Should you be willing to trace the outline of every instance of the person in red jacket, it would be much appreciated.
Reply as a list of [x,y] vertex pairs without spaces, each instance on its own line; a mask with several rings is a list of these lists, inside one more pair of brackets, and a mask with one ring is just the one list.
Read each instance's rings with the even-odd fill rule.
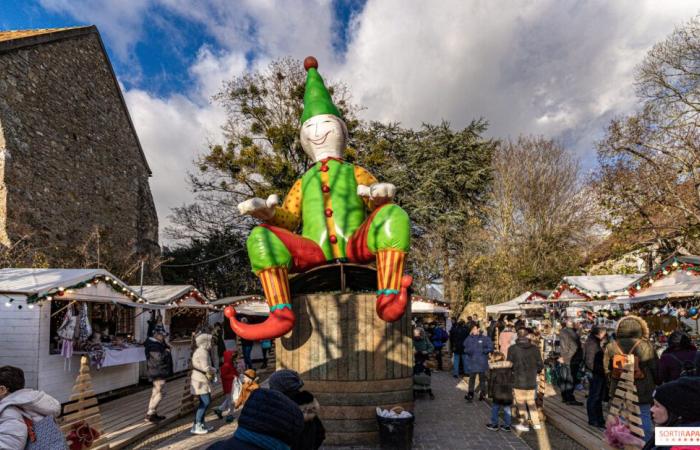
[[223,360],[224,362],[220,369],[220,373],[224,395],[224,401],[220,406],[214,409],[215,414],[221,419],[223,418],[223,414],[228,411],[226,418],[226,422],[230,423],[233,421],[232,390],[234,379],[238,378],[239,374],[236,368],[237,353],[231,350],[226,350],[223,354]]

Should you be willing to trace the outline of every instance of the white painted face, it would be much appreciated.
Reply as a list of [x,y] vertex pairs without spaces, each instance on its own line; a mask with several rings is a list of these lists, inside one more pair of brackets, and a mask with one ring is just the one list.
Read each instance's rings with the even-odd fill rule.
[[346,126],[344,122],[336,116],[329,114],[324,114],[312,117],[302,124],[300,135],[301,144],[304,150],[311,159],[316,162],[329,157],[342,158],[346,147],[348,134]]

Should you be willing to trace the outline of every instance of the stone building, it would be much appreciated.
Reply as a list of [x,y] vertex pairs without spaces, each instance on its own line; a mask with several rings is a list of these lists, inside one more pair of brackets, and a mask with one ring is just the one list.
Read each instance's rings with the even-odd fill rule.
[[137,277],[139,261],[146,260],[145,280],[150,283],[162,281],[156,261],[160,254],[157,216],[149,185],[151,172],[102,41],[95,26],[85,27],[15,31],[0,31],[0,243],[6,248],[20,241],[49,266],[102,266],[118,275],[130,273]]

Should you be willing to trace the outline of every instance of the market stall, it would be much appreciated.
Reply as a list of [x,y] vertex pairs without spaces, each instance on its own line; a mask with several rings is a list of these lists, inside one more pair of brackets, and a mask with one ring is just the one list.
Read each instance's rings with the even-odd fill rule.
[[207,298],[192,285],[146,285],[144,286],[131,286],[132,290],[141,294],[149,303],[161,306],[163,309],[153,310],[142,314],[139,322],[145,339],[154,325],[160,321],[169,333],[168,340],[171,346],[171,353],[173,361],[173,369],[175,373],[188,370],[192,352],[191,343],[191,335],[202,325],[208,323],[209,315],[213,310]]
[[80,356],[88,355],[90,359],[94,392],[98,394],[136,384],[139,379],[139,363],[146,359],[143,347],[137,344],[143,340],[142,330],[136,326],[136,317],[143,308],[152,308],[147,302],[124,283],[105,270],[99,269],[22,269],[9,268],[0,270],[0,297],[5,306],[0,309],[0,338],[3,344],[0,354],[0,365],[12,365],[22,368],[25,372],[27,387],[46,391],[63,403],[68,401],[80,364]]
[[512,318],[522,315],[522,311],[521,306],[531,294],[531,292],[528,291],[512,299],[502,303],[486,306],[486,312],[488,316],[496,319],[506,317]]

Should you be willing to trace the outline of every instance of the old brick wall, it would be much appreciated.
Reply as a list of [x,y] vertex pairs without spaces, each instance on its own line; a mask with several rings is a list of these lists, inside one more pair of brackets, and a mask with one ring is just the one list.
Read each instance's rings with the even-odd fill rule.
[[[102,266],[120,273],[139,260],[140,255],[147,255],[151,267],[159,255],[157,217],[148,182],[149,172],[108,63],[103,53],[98,35],[93,32],[53,42],[0,52],[0,133],[4,135],[4,150],[0,139],[0,229],[6,231],[10,242],[29,234],[32,245],[45,254],[50,265],[60,265],[72,260],[77,265],[95,258],[98,244]],[[160,270],[147,267],[146,282],[161,282]]]

